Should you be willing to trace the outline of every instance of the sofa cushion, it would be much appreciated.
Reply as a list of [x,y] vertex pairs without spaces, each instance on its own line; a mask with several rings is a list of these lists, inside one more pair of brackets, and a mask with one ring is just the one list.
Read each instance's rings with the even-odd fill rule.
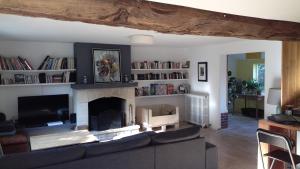
[[205,152],[206,156],[205,154],[206,159],[206,163],[205,161],[206,167],[204,168],[209,169],[218,169],[218,158],[217,147],[214,145],[210,143],[206,142],[206,146],[205,144],[206,150]]
[[99,143],[87,144],[86,147],[86,157],[90,157],[102,155],[110,153],[118,152],[143,147],[149,145],[149,144],[151,141],[150,137],[145,133],[141,133],[136,135],[122,138],[122,139],[110,141],[108,142]]
[[154,147],[148,146],[149,147],[145,147],[132,150],[115,153],[108,154],[100,156],[93,157],[61,164],[55,165],[39,168],[37,169],[155,169],[154,160]]
[[153,146],[154,148],[155,146],[155,169],[205,169],[205,139],[203,138],[196,138],[196,139],[168,144],[161,144]]
[[76,146],[72,146],[61,148],[59,148],[44,150],[35,151],[27,153],[23,153],[8,155],[1,158],[0,159],[0,168],[3,169],[29,169],[58,164],[71,161],[77,160],[83,158],[85,153],[85,149],[83,146],[79,145],[74,145]]
[[152,144],[165,144],[170,143],[177,142],[194,139],[200,137],[200,126],[192,126],[192,127],[181,129],[173,131],[170,131],[159,133],[155,135],[151,135]]

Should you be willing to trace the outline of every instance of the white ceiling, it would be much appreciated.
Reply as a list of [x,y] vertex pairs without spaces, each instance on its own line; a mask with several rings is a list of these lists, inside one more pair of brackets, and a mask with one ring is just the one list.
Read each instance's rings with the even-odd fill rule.
[[77,22],[61,21],[43,18],[37,18],[20,16],[12,15],[0,14],[0,21],[1,25],[0,30],[0,40],[25,40],[36,41],[59,42],[87,42],[96,43],[119,44],[130,44],[129,36],[136,34],[154,35],[154,45],[159,46],[170,46],[181,47],[222,43],[240,40],[236,38],[213,37],[201,36],[183,35],[163,34],[152,31],[148,31],[119,27],[115,27]]
[[190,7],[195,8],[232,14],[262,18],[267,19],[282,20],[289,21],[300,22],[300,0],[149,0],[152,1],[171,4]]

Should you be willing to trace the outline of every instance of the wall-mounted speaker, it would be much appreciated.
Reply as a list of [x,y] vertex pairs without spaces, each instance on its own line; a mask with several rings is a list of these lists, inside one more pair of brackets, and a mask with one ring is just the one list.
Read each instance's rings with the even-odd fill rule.
[[0,122],[2,122],[6,121],[6,115],[4,113],[0,112]]
[[73,124],[77,123],[76,122],[76,114],[75,113],[71,113],[70,116],[70,122]]

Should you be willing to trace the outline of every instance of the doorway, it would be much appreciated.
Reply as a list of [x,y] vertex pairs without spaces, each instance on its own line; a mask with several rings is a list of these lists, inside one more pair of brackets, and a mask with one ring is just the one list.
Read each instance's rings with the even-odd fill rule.
[[253,53],[247,53],[233,54],[227,55],[227,78],[228,82],[227,89],[227,100],[228,112],[233,116],[245,116],[257,119],[264,118],[264,101],[265,79],[265,52],[255,52]]

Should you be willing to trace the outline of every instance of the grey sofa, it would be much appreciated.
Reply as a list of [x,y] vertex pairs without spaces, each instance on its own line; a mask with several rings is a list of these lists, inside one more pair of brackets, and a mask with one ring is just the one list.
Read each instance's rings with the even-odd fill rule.
[[175,131],[156,134],[152,132],[147,132],[117,140],[104,143],[95,143],[75,145],[65,147],[43,150],[4,156],[5,157],[0,158],[0,168],[3,169],[218,169],[217,150],[215,146],[209,143],[206,143],[204,138],[200,137],[200,127],[190,127],[192,128],[183,129]]

